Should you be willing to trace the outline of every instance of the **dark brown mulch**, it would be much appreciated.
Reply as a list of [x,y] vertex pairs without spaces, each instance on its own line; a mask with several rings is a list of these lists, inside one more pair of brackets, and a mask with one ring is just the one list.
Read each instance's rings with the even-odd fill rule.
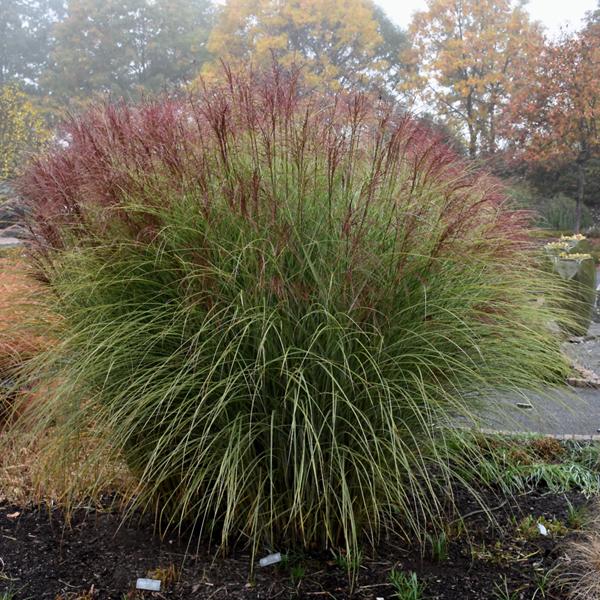
[[[468,517],[469,533],[451,541],[447,558],[439,563],[393,540],[381,543],[375,556],[363,556],[353,593],[345,571],[331,555],[293,556],[284,564],[255,569],[254,579],[250,582],[250,557],[242,553],[214,560],[210,552],[168,537],[162,541],[154,536],[152,524],[122,523],[121,516],[115,512],[90,510],[77,512],[68,528],[59,510],[35,507],[21,508],[0,503],[0,592],[13,591],[15,599],[40,600],[154,598],[182,599],[263,599],[310,598],[361,599],[394,598],[394,589],[389,583],[390,570],[416,571],[426,586],[424,599],[489,600],[496,597],[497,586],[504,587],[505,580],[509,592],[518,592],[515,598],[526,600],[544,598],[537,588],[536,574],[549,570],[560,555],[563,538],[536,536],[525,540],[515,532],[515,524],[525,515],[567,521],[568,497],[535,491],[504,505],[495,497],[488,498],[490,506],[502,506],[494,512],[498,525],[493,526],[479,512]],[[138,594],[132,591],[136,580],[156,568],[177,567],[178,579],[163,592]],[[568,500],[575,506],[583,505],[585,499],[577,493],[569,493]],[[476,511],[478,507],[465,497],[463,514]],[[554,591],[545,598],[561,598],[561,592]]]

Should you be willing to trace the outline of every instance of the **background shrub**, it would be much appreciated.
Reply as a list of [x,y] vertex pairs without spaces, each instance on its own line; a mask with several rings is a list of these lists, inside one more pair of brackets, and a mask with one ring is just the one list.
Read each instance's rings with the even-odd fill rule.
[[452,502],[449,483],[455,473],[436,449],[450,420],[475,408],[474,390],[528,385],[558,377],[564,367],[558,345],[545,326],[552,315],[534,301],[540,288],[559,284],[536,268],[521,213],[507,211],[497,180],[471,169],[413,119],[366,95],[322,97],[302,89],[296,73],[273,72],[233,76],[189,99],[99,107],[67,124],[61,145],[35,163],[20,186],[30,205],[36,237],[35,265],[48,287],[48,301],[58,316],[55,348],[31,367],[30,378],[52,381],[44,403],[36,403],[27,413],[39,428],[52,426],[46,455],[54,473],[78,447],[78,436],[95,429],[102,431],[97,450],[123,456],[136,478],[135,505],[156,511],[167,526],[192,521],[226,545],[233,542],[343,546],[353,554],[365,536],[373,542],[383,527],[419,534]]
[[[554,230],[563,231],[575,231],[576,206],[576,201],[572,198],[563,194],[558,194],[540,205],[540,225]],[[593,219],[590,211],[584,204],[582,207],[581,227],[585,229],[593,225]]]
[[[555,232],[573,232],[575,228],[576,200],[567,195],[561,193],[553,196],[542,195],[534,188],[526,183],[518,182],[510,185],[507,189],[507,194],[515,208],[532,212],[536,226]],[[586,229],[591,228],[594,224],[592,213],[587,206],[582,205],[582,217],[581,228]]]

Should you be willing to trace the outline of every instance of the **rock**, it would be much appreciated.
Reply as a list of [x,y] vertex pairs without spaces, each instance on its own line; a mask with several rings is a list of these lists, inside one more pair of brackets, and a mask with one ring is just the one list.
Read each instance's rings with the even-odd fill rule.
[[24,224],[26,213],[25,209],[21,200],[11,185],[6,181],[0,181],[0,236],[2,239],[2,245],[7,245],[7,239],[12,239],[21,240],[29,238],[29,233]]
[[15,238],[21,240],[26,240],[31,238],[31,233],[23,224],[17,223],[10,226],[0,230],[0,238]]
[[0,248],[8,248],[15,247],[19,246],[23,244],[23,241],[19,239],[11,237],[0,237]]
[[15,193],[12,185],[6,180],[0,180],[0,203],[2,198],[7,199],[11,197],[14,197]]
[[4,229],[9,226],[17,224],[23,221],[25,213],[22,207],[14,200],[4,201],[0,206],[0,229]]

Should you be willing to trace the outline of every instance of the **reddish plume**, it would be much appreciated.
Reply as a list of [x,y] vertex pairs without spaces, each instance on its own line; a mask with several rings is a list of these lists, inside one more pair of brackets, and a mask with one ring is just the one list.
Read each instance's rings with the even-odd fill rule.
[[[252,222],[275,219],[291,184],[295,185],[300,201],[314,193],[314,174],[321,171],[326,179],[325,204],[331,216],[332,204],[344,202],[344,216],[339,226],[348,238],[356,241],[369,223],[370,207],[379,202],[393,202],[399,219],[388,226],[405,231],[399,243],[408,250],[412,236],[429,232],[423,220],[432,216],[432,195],[436,197],[440,223],[433,255],[477,229],[480,235],[507,240],[521,237],[524,214],[504,211],[496,218],[489,219],[490,211],[498,212],[505,199],[497,179],[476,171],[449,148],[429,128],[386,102],[361,94],[318,95],[303,88],[298,71],[285,71],[276,65],[268,72],[237,74],[227,71],[222,85],[205,86],[197,95],[178,100],[162,98],[131,106],[123,102],[95,106],[81,116],[71,117],[61,128],[55,148],[34,162],[20,182],[20,190],[31,207],[32,226],[39,249],[57,249],[83,236],[88,238],[105,233],[116,221],[130,239],[140,239],[162,226],[156,208],[166,208],[176,192],[192,197],[207,220],[213,219],[215,206],[225,204]],[[135,212],[122,210],[131,201],[139,208]]]

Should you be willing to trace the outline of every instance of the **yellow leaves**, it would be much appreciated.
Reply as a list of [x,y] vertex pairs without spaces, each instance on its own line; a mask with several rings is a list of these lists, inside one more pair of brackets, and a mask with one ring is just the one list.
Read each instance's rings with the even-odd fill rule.
[[308,83],[316,86],[333,88],[359,81],[365,74],[385,68],[384,62],[377,60],[377,50],[382,41],[374,15],[372,2],[366,0],[228,0],[222,9],[208,42],[208,48],[215,59],[203,68],[203,76],[211,77],[218,71],[221,60],[233,65],[251,62],[256,65],[264,65],[270,63],[273,54],[284,64],[295,63],[303,67]]
[[26,94],[19,90],[16,86],[7,85],[0,87],[0,179],[6,179],[15,176],[27,153],[36,149],[48,139],[49,135],[40,112],[35,108]]
[[[510,97],[515,83],[519,65],[542,40],[538,26],[530,22],[527,15],[515,0],[427,0],[428,9],[415,14],[410,29],[413,39],[412,55],[406,58],[419,69],[412,78],[415,91],[427,101],[433,100],[439,113],[444,116],[447,122],[468,129],[471,154],[477,150],[477,143],[492,153],[496,143],[494,139],[498,107]],[[427,82],[426,89],[421,88],[423,80]]]
[[258,38],[255,45],[256,54],[264,56],[273,50],[285,50],[289,41],[285,34],[281,34],[277,36],[266,36],[262,38]]

